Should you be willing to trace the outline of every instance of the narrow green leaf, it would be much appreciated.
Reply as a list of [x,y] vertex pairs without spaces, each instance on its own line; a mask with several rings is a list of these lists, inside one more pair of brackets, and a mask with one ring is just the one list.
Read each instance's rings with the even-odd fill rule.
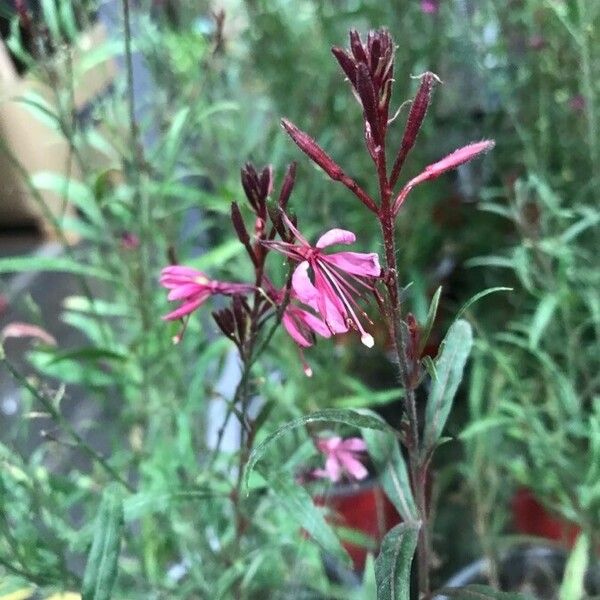
[[247,488],[249,476],[255,466],[270,445],[279,438],[291,431],[298,428],[314,422],[324,422],[345,424],[359,428],[363,428],[394,432],[392,428],[379,418],[347,409],[326,409],[296,419],[289,422],[267,436],[265,440],[254,448],[245,467],[244,482],[244,487]]
[[451,588],[444,588],[438,591],[434,594],[434,598],[445,597],[449,597],[458,600],[533,600],[532,596],[528,596],[513,592],[502,592],[485,585],[474,584],[463,587]]
[[46,364],[47,367],[65,360],[89,361],[93,361],[102,359],[109,360],[123,361],[127,360],[127,354],[106,348],[92,347],[83,347],[57,352],[48,352],[50,359]]
[[559,592],[559,600],[581,600],[585,597],[584,586],[584,578],[588,566],[589,554],[589,538],[584,534],[580,534],[572,550],[568,559]]
[[475,303],[484,297],[497,292],[502,291],[513,291],[513,288],[500,286],[502,287],[496,287],[488,288],[476,294],[469,299],[459,310],[454,320],[460,319],[467,310]]
[[420,524],[416,523],[401,523],[388,532],[383,540],[380,552],[375,561],[375,574],[377,585],[377,600],[410,600],[410,578],[411,566],[417,543]]
[[117,573],[117,566],[123,532],[123,503],[117,484],[111,484],[104,492],[96,521],[94,536],[83,579],[82,590],[82,600],[110,600]]
[[31,178],[31,182],[37,189],[50,191],[61,197],[65,198],[75,206],[88,218],[90,222],[100,227],[104,226],[104,219],[96,203],[92,190],[79,180],[66,177],[58,173],[46,171],[41,171],[34,174]]
[[348,564],[350,559],[333,530],[324,518],[322,509],[316,506],[312,498],[304,488],[291,479],[288,473],[280,473],[276,475],[267,474],[266,469],[261,474],[269,483],[269,487],[289,514],[315,541],[326,552]]
[[60,37],[60,31],[59,20],[55,2],[55,0],[41,0],[41,4],[44,21],[54,40],[57,41]]
[[23,256],[21,257],[0,258],[0,273],[13,273],[43,271],[54,272],[63,272],[88,276],[109,281],[115,280],[110,273],[99,268],[82,262],[79,262],[67,257]]
[[425,425],[422,452],[427,453],[434,448],[441,435],[449,414],[456,392],[461,381],[466,361],[470,353],[473,341],[472,329],[469,323],[463,320],[457,320],[450,328],[445,338],[441,352],[436,361],[437,378],[433,381],[426,408],[425,419]]
[[548,294],[542,298],[536,309],[531,321],[531,325],[529,331],[529,344],[530,348],[537,348],[538,344],[558,305],[558,296],[555,294]]
[[368,453],[376,468],[381,483],[386,494],[406,523],[418,520],[418,514],[411,489],[405,461],[400,451],[398,441],[396,437],[386,432],[364,429],[361,434],[368,447]]
[[463,440],[467,440],[493,429],[501,426],[510,424],[511,420],[509,417],[493,416],[492,417],[484,418],[478,420],[472,423],[463,430],[459,437]]
[[430,336],[437,313],[440,298],[442,290],[442,286],[439,286],[436,291],[431,301],[425,322],[423,326],[419,348],[420,354],[424,349]]

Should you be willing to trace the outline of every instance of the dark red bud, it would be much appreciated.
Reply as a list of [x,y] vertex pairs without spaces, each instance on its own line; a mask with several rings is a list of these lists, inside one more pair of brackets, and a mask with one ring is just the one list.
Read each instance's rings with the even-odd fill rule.
[[346,51],[338,47],[333,47],[332,52],[334,55],[349,81],[356,87],[356,62],[354,58]]
[[278,206],[283,210],[285,210],[295,183],[296,171],[296,161],[289,164],[286,172],[278,200]]
[[282,119],[281,123],[288,134],[300,149],[329,175],[333,180],[339,180],[343,173],[341,168],[310,136],[299,129],[292,123],[286,119]]
[[220,329],[227,337],[231,338],[235,338],[235,326],[233,314],[230,309],[224,309],[220,311],[216,311],[212,313],[213,318]]
[[247,246],[250,242],[250,238],[245,225],[239,208],[236,202],[231,203],[231,218],[233,226],[238,237],[241,243]]
[[358,63],[363,63],[368,66],[368,61],[366,53],[359,33],[355,30],[350,30],[349,34],[350,40],[350,47],[353,55]]
[[370,127],[372,136],[377,145],[382,145],[382,138],[377,107],[378,105],[372,80],[368,69],[366,65],[361,63],[357,68],[357,91],[362,103],[365,118]]
[[408,116],[399,152],[394,164],[390,180],[392,187],[396,182],[407,156],[414,145],[419,132],[422,126],[428,108],[431,101],[432,92],[434,84],[440,82],[438,76],[431,72],[426,72],[421,76],[421,80],[419,88],[412,103],[410,111]]

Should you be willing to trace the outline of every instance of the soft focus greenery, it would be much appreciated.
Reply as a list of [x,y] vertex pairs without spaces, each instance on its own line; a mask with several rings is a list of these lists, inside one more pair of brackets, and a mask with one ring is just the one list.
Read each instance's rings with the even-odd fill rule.
[[[230,202],[242,198],[238,170],[245,161],[274,165],[278,186],[287,162],[298,159],[298,181],[291,203],[309,237],[335,226],[355,230],[361,251],[373,250],[377,233],[359,203],[303,158],[282,132],[278,120],[285,115],[310,134],[362,184],[369,172],[359,131],[360,111],[327,48],[346,45],[347,30],[388,26],[397,43],[395,108],[413,96],[418,82],[410,77],[431,69],[442,79],[417,146],[407,165],[406,178],[466,142],[494,137],[497,148],[487,157],[412,193],[397,226],[400,278],[407,285],[406,306],[423,323],[433,292],[444,286],[431,355],[460,307],[478,291],[501,285],[514,289],[484,297],[465,311],[476,332],[474,359],[447,428],[450,437],[435,462],[432,495],[437,521],[433,540],[441,540],[435,579],[439,585],[462,564],[483,554],[495,560],[511,534],[510,501],[517,486],[528,486],[548,508],[597,537],[600,529],[600,302],[598,292],[600,145],[600,4],[584,0],[441,0],[438,14],[424,14],[419,2],[362,0],[253,0],[225,2],[223,28],[207,2],[144,2],[132,9],[133,49],[151,76],[151,93],[137,98],[139,121],[132,131],[126,69],[121,68],[113,88],[94,104],[92,118],[83,123],[73,116],[71,91],[78,83],[69,61],[69,2],[46,2],[41,22],[54,50],[25,49],[14,24],[10,46],[28,66],[30,75],[51,84],[52,98],[26,97],[33,118],[49,119],[69,140],[80,181],[42,172],[28,178],[32,194],[52,188],[78,207],[78,217],[52,217],[60,241],[74,232],[82,239],[56,259],[0,259],[0,273],[44,270],[71,273],[78,293],[65,299],[62,320],[81,333],[81,345],[69,348],[38,345],[29,353],[23,415],[0,439],[0,597],[20,588],[38,588],[44,593],[81,590],[88,559],[105,543],[109,560],[119,554],[113,598],[298,598],[308,588],[339,598],[374,598],[374,577],[368,569],[362,590],[346,591],[327,581],[318,547],[289,515],[321,516],[304,497],[290,499],[284,477],[317,460],[308,429],[293,429],[268,452],[272,493],[253,494],[256,527],[242,545],[237,544],[228,493],[238,458],[234,451],[213,454],[206,438],[214,405],[226,408],[230,396],[219,383],[226,363],[236,363],[232,348],[206,314],[194,316],[180,345],[171,344],[179,326],[160,320],[168,306],[157,275],[173,256],[222,279],[241,281],[251,275],[229,221]],[[253,374],[268,411],[269,431],[292,419],[322,409],[372,408],[398,426],[400,392],[381,332],[372,352],[358,345],[355,335],[309,349],[314,377],[305,378],[292,343],[280,331]],[[73,423],[81,439],[72,437],[63,408],[73,390],[98,409],[101,422]],[[96,52],[124,60],[123,20],[109,42]],[[40,322],[35,305],[23,302],[29,320],[53,331],[53,324]],[[109,452],[93,454],[97,432],[108,441]],[[261,469],[249,482],[255,491],[265,483]],[[134,234],[140,243],[128,248],[123,235]],[[107,528],[121,539],[97,537]],[[39,435],[38,419],[50,435]],[[12,361],[10,339],[4,350]]]

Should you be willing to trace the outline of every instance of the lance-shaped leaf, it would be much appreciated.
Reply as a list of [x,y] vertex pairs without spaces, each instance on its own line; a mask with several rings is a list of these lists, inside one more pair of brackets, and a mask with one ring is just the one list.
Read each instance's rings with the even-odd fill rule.
[[405,462],[399,448],[398,440],[388,433],[380,431],[363,429],[361,433],[367,445],[368,453],[376,468],[380,482],[387,496],[394,505],[405,522],[418,521],[418,514],[412,492]]
[[348,566],[350,559],[333,530],[324,517],[322,508],[317,507],[309,493],[300,485],[291,479],[289,474],[280,473],[275,475],[265,469],[260,469],[262,476],[268,481],[270,490],[276,495],[278,500],[292,518],[305,530],[324,551],[341,560]]
[[380,551],[375,563],[375,573],[377,585],[377,600],[410,600],[410,578],[411,566],[417,543],[420,523],[401,523],[388,532],[383,540]]
[[434,84],[440,82],[438,76],[431,72],[426,72],[421,76],[419,88],[412,103],[405,127],[400,149],[393,166],[390,181],[390,186],[394,187],[407,156],[415,143],[428,109],[431,99]]
[[426,455],[434,448],[440,438],[452,406],[455,395],[463,376],[463,370],[472,347],[473,339],[471,326],[467,321],[458,320],[450,328],[444,341],[441,353],[435,363],[437,377],[432,383],[426,407],[422,452]]
[[297,428],[304,427],[309,423],[320,422],[339,423],[362,428],[388,431],[394,435],[394,430],[381,419],[367,414],[362,414],[356,411],[347,409],[326,409],[301,417],[289,422],[267,436],[265,440],[254,448],[245,467],[244,482],[244,486],[247,487],[249,477],[253,468],[264,454],[268,447],[280,437]]
[[463,147],[455,151],[439,161],[426,167],[424,171],[408,182],[400,192],[394,202],[394,214],[397,214],[399,210],[409,193],[415,186],[426,181],[435,179],[450,170],[452,170],[471,160],[480,154],[489,151],[494,147],[495,143],[489,139],[484,141],[473,143]]
[[123,531],[123,505],[118,486],[114,483],[105,490],[101,503],[95,526],[94,536],[84,575],[82,587],[82,600],[110,600],[117,573],[117,566]]
[[435,593],[433,597],[437,600],[447,600],[451,598],[455,600],[532,600],[532,596],[513,592],[502,592],[485,585],[474,584],[468,586],[453,588],[444,588]]

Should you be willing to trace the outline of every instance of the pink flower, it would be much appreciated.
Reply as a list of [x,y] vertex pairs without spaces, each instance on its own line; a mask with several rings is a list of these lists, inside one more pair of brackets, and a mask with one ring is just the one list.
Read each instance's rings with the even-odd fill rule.
[[[352,232],[340,229],[331,229],[319,238],[315,246],[311,246],[284,214],[283,219],[296,238],[297,244],[275,241],[267,241],[263,243],[299,262],[292,276],[292,288],[296,297],[305,304],[319,312],[331,334],[345,333],[350,327],[360,332],[362,342],[368,347],[372,347],[374,343],[373,337],[365,331],[357,316],[357,312],[364,314],[354,299],[362,295],[357,285],[368,291],[373,289],[372,284],[363,278],[379,278],[381,271],[377,253],[339,252],[325,255],[324,248],[337,244],[353,244],[356,238]],[[314,284],[311,280],[308,273],[309,269],[313,272]]]
[[439,10],[439,0],[421,0],[421,9],[423,13],[430,14],[436,14]]
[[578,94],[573,96],[569,99],[569,105],[570,109],[574,112],[581,112],[585,110],[586,104],[585,99],[582,94]]
[[134,250],[138,248],[140,244],[139,237],[135,233],[129,232],[124,232],[121,236],[121,245],[123,249],[128,250]]
[[368,472],[364,465],[360,461],[360,453],[366,451],[367,448],[365,442],[359,438],[349,438],[344,440],[340,437],[333,437],[329,438],[317,440],[316,444],[319,450],[327,457],[324,469],[317,469],[313,471],[313,475],[320,478],[328,478],[333,482],[337,482],[341,479],[342,475],[346,475],[349,479],[361,480],[367,478]]
[[253,291],[254,286],[248,284],[232,283],[211,280],[203,273],[192,268],[178,265],[171,265],[161,271],[160,284],[169,290],[168,301],[180,301],[182,306],[162,317],[165,320],[175,320],[191,313],[204,303],[210,296],[220,294],[224,295],[243,294]]
[[[303,349],[312,346],[315,342],[315,333],[327,339],[331,336],[331,332],[324,322],[318,316],[294,303],[295,295],[292,289],[290,296],[290,301],[285,309],[282,319],[283,327],[297,345],[303,365],[303,370],[308,377],[312,377],[312,370],[305,360],[303,353]],[[284,300],[286,293],[285,288],[278,291],[269,279],[264,277],[263,284],[268,294],[276,305],[280,305]]]

